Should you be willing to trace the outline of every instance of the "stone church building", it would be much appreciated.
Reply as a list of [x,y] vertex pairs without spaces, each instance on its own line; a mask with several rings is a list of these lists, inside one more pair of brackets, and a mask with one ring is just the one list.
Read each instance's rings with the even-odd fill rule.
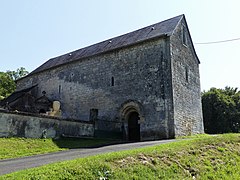
[[[17,90],[15,94],[26,91],[40,103],[39,108],[35,109],[35,113],[41,112],[42,113],[49,111],[51,102],[55,101],[59,101],[61,105],[61,118],[95,122],[95,132],[106,132],[104,133],[118,132],[122,133],[125,139],[134,141],[173,138],[176,136],[203,133],[203,123],[200,91],[199,60],[195,51],[186,20],[184,15],[175,17],[126,34],[114,38],[50,59],[23,78],[17,81]],[[31,104],[25,104],[24,108],[28,107],[27,111],[31,109]],[[45,98],[45,102],[40,100]],[[27,102],[22,99],[22,103]]]

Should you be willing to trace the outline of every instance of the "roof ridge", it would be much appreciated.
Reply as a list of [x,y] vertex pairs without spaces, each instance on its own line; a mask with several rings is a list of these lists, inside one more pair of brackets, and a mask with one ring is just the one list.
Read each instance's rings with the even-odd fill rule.
[[[114,37],[105,39],[105,40],[97,42],[93,44],[85,46],[79,49],[74,50],[63,54],[49,59],[50,61],[50,59],[54,59],[65,55],[69,55],[70,54],[78,51],[82,49],[90,47],[104,42],[110,41],[116,38],[117,38],[130,34],[134,32],[139,31],[152,27],[154,27],[154,25],[158,25],[157,24],[165,22],[175,18],[182,17],[185,15],[184,14],[174,17],[168,19],[157,23],[155,23],[151,25],[146,26],[139,29],[134,30],[124,34],[118,35]],[[179,25],[180,20],[178,23]]]
[[81,48],[64,54],[56,57],[51,58],[45,62],[40,66],[31,72],[29,75],[28,75],[24,77],[30,76],[33,74],[41,72],[51,68],[69,63],[88,57],[106,52],[131,45],[147,40],[165,35],[171,36],[174,30],[184,15],[182,14],[183,15],[176,16],[157,23],[138,29],[118,36],[106,39],[106,40]]
[[185,15],[183,14],[178,16],[179,17],[181,17],[177,24],[172,32],[173,33],[171,34],[172,36],[175,31],[177,27],[181,22],[182,19],[185,19]]

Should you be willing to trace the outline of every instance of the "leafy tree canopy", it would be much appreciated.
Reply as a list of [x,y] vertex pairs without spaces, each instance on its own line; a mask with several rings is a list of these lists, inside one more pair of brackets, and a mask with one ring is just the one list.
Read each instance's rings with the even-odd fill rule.
[[25,68],[21,67],[22,68],[19,68],[15,71],[9,71],[9,70],[6,72],[14,81],[21,78],[25,76],[29,73]]
[[225,87],[225,89],[222,89],[212,88],[208,91],[202,93],[202,97],[203,115],[204,124],[205,132],[210,134],[221,133],[236,132],[240,132],[240,92],[237,88]]
[[19,68],[15,71],[0,72],[0,100],[7,97],[8,96],[15,91],[16,87],[16,85],[14,81],[27,75],[28,73],[25,68],[21,67],[22,68]]

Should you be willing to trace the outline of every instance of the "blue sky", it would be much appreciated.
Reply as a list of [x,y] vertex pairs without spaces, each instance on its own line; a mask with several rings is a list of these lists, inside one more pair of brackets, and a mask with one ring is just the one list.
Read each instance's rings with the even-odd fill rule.
[[0,71],[15,70],[20,67],[24,67],[30,72],[46,61],[51,58],[104,40],[113,37],[144,27],[181,14],[185,14],[195,47],[197,53],[201,62],[200,67],[201,85],[203,90],[207,90],[212,87],[223,88],[226,86],[239,87],[240,68],[240,40],[224,43],[200,45],[195,43],[226,40],[240,37],[240,25],[239,21],[240,13],[240,0],[201,0],[197,1],[189,0],[170,0],[166,1],[158,0],[123,0],[119,1],[109,0],[103,0],[99,1],[95,0],[82,1],[78,0],[43,0],[39,1],[35,0],[0,0]]

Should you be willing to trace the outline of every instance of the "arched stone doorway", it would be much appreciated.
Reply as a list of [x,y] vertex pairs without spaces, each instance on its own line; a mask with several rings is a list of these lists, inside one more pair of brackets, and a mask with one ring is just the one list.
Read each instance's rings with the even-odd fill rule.
[[131,141],[140,141],[140,130],[139,117],[139,113],[137,112],[131,112],[129,115],[127,121],[128,119],[128,140]]
[[139,102],[130,100],[121,105],[120,112],[119,116],[123,124],[123,136],[126,140],[133,141],[140,141],[141,139],[141,124],[144,123],[144,112],[143,107]]

